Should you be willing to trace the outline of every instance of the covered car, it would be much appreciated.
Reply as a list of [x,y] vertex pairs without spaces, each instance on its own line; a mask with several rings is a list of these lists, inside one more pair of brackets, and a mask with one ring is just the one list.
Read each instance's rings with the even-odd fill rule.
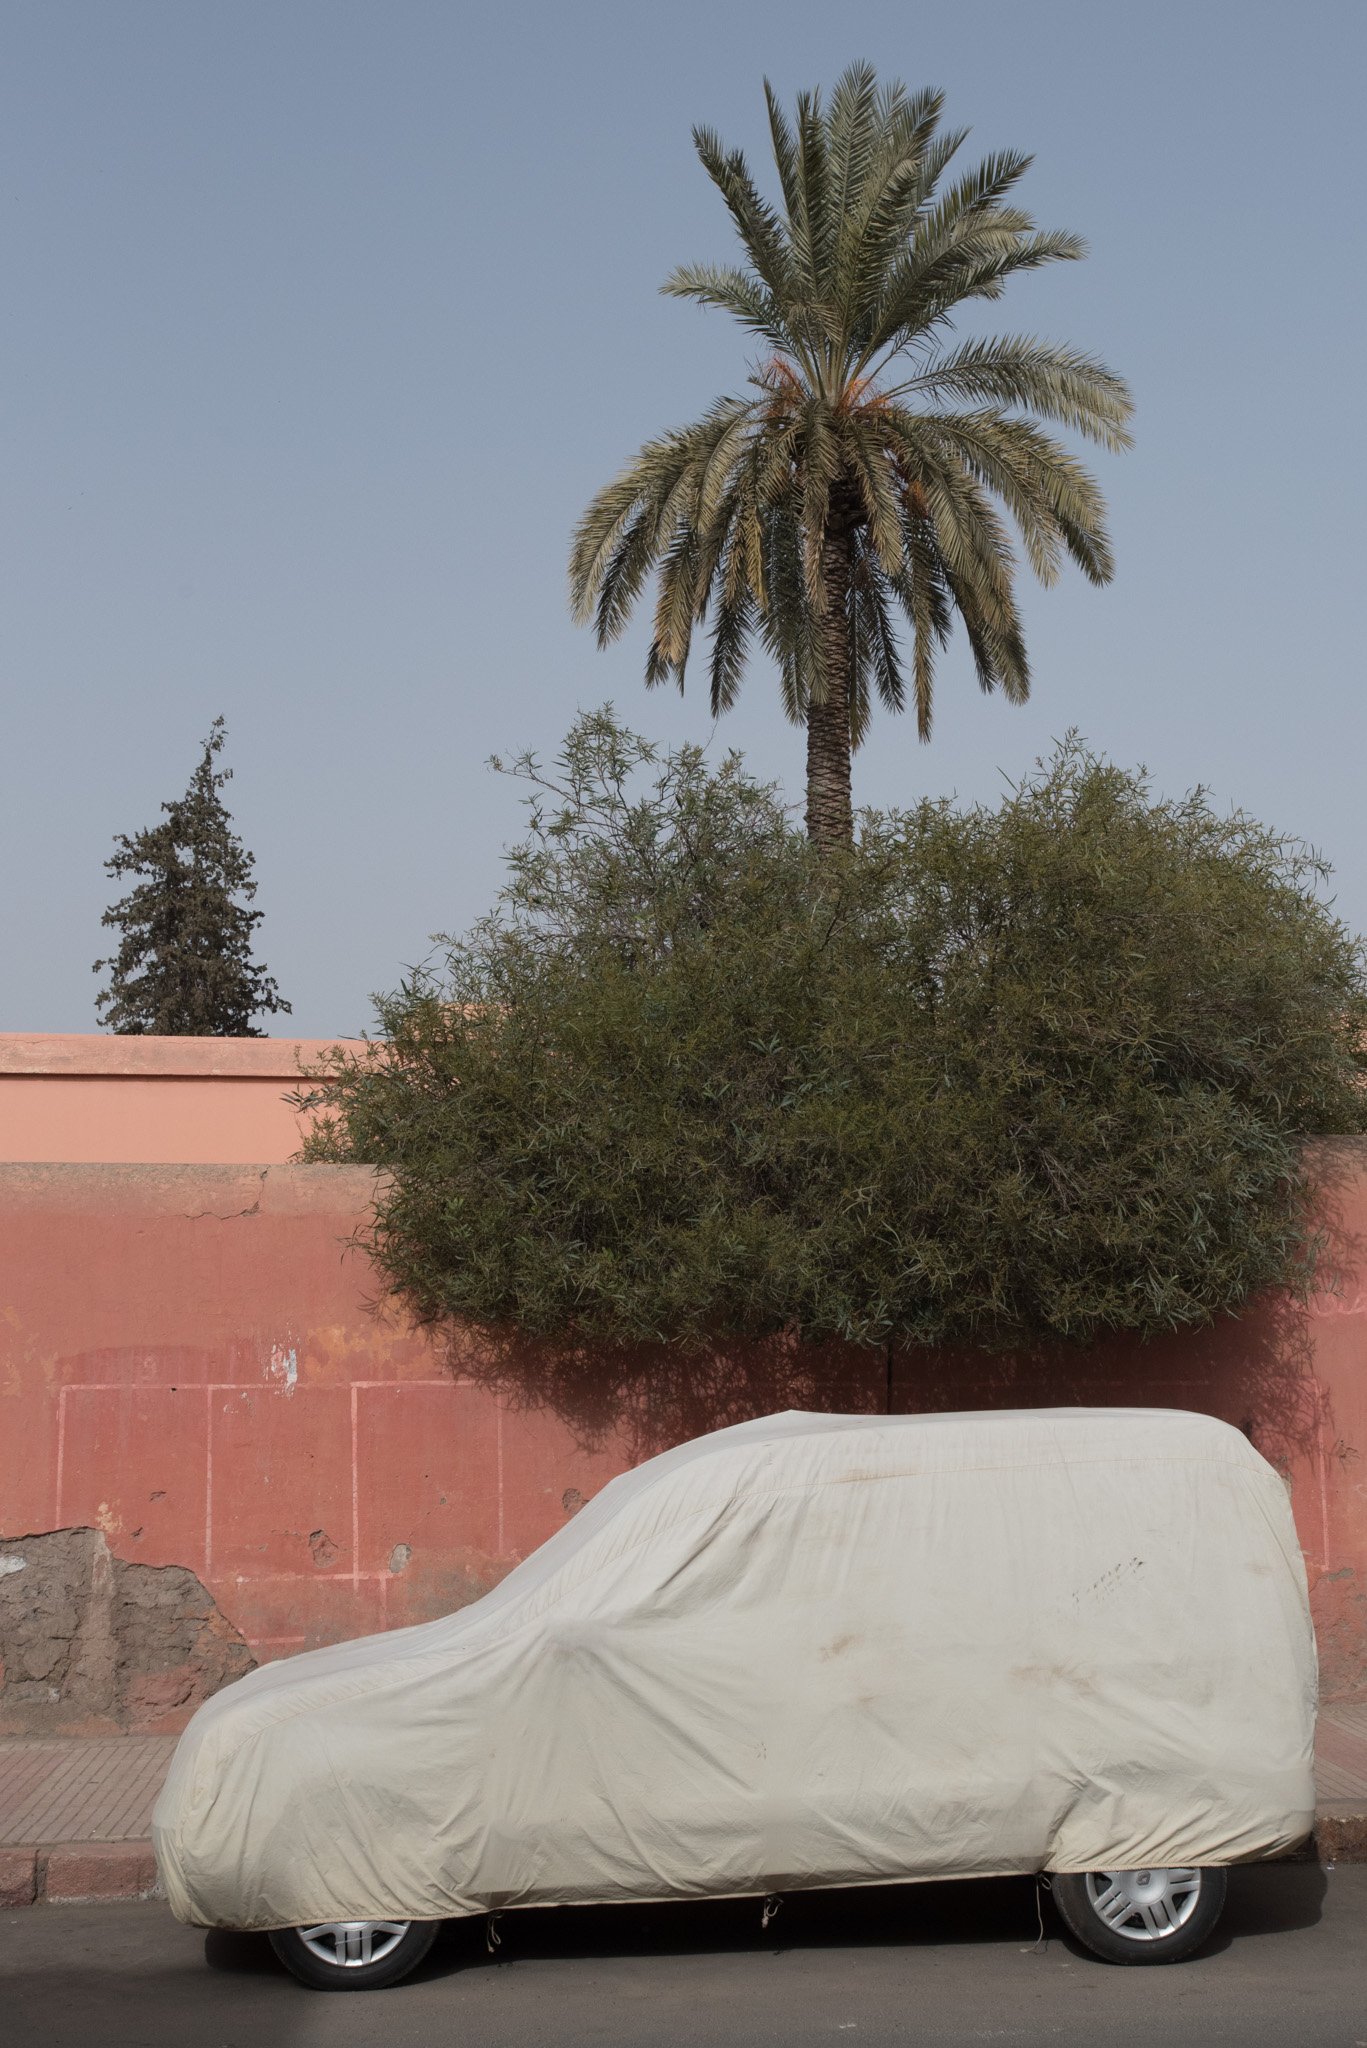
[[326,1931],[314,1959],[374,1973],[410,1930],[454,1917],[549,1903],[651,1901],[1005,1873],[1072,1873],[1102,1926],[1115,1875],[1167,1886],[1147,1939],[1191,1926],[1203,1870],[1284,1851],[1311,1829],[1316,1668],[1302,1560],[1283,1482],[1238,1430],[1200,1414],[1146,1409],[1057,1409],[896,1417],[777,1414],[693,1440],[616,1479],[489,1594],[446,1619],[274,1662],[231,1685],[199,1710],[182,1737],[153,1821],[160,1876],[177,1917],[207,1927]]

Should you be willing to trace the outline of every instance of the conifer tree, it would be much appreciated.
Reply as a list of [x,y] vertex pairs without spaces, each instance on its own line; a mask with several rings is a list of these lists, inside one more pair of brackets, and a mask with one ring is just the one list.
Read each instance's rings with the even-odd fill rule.
[[122,933],[115,955],[95,962],[93,971],[110,970],[109,984],[95,999],[104,1023],[116,1033],[204,1036],[264,1036],[251,1020],[259,1013],[290,1012],[291,1005],[279,997],[276,982],[252,959],[252,936],[264,913],[247,907],[255,897],[254,856],[242,846],[219,793],[233,771],[214,765],[227,737],[223,717],[216,717],[185,796],[162,805],[163,821],[131,837],[119,834],[106,868],[111,877],[140,877],[128,894],[105,910],[101,924]]

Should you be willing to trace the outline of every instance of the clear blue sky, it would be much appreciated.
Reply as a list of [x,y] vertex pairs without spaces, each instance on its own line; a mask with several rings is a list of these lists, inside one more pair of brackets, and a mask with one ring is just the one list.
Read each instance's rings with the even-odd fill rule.
[[[1074,576],[1025,600],[1037,685],[1026,709],[979,697],[961,641],[944,663],[933,744],[884,716],[855,767],[858,800],[893,804],[929,791],[991,797],[1069,726],[1174,793],[1197,781],[1320,845],[1336,866],[1341,914],[1367,926],[1367,781],[1360,621],[1366,541],[1363,376],[1367,262],[1360,161],[1367,8],[1344,4],[1072,4],[1072,0],[939,4],[420,4],[420,0],[121,0],[8,2],[0,61],[3,753],[0,757],[0,1029],[91,1030],[109,845],[184,787],[214,714],[227,715],[235,819],[258,858],[263,955],[296,1009],[275,1030],[351,1034],[368,1023],[368,995],[489,904],[518,818],[516,795],[483,767],[491,750],[553,746],[577,707],[609,699],[653,736],[707,738],[706,698],[644,693],[639,634],[605,655],[568,620],[566,538],[581,505],[641,440],[744,381],[748,343],[725,319],[657,296],[676,261],[729,255],[729,226],[688,140],[700,120],[763,157],[762,75],[788,95],[862,57],[914,84],[939,84],[975,155],[1008,144],[1037,153],[1024,192],[1042,222],[1083,232],[1093,255],[1028,281],[992,318],[1094,348],[1130,379],[1139,405],[1135,451],[1097,462],[1110,498],[1120,574],[1103,593]],[[781,721],[771,676],[757,668],[719,736],[800,795],[801,738]]]

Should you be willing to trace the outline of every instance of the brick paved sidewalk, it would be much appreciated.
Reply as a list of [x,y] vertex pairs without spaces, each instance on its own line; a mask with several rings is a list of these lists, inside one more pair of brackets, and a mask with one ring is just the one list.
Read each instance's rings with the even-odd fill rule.
[[1315,1776],[1320,1805],[1331,1810],[1346,1803],[1359,1812],[1367,1810],[1367,1698],[1321,1707],[1317,1731]]
[[0,1847],[72,1841],[110,1843],[148,1840],[151,1812],[177,1742],[174,1736],[133,1736],[84,1742],[62,1739],[0,1741]]
[[1321,1707],[1317,1726],[1315,1768],[1318,1806],[1314,1845],[1321,1862],[1367,1862],[1367,1697]]
[[[146,1895],[156,1882],[149,1841],[151,1812],[175,1746],[174,1736],[90,1740],[0,1740],[0,1907],[26,1905],[41,1897],[53,1902]],[[1367,1860],[1367,1703],[1367,1699],[1321,1708],[1316,1753],[1316,1779],[1319,1798],[1318,1846],[1327,1860]]]
[[149,1838],[152,1809],[175,1747],[175,1737],[128,1737],[99,1740],[0,1740],[0,1906],[27,1905],[39,1896],[55,1902],[146,1896],[156,1883]]

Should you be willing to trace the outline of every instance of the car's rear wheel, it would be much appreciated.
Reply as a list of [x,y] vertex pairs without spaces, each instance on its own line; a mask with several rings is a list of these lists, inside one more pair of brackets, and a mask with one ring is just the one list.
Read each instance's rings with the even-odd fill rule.
[[1194,1952],[1210,1937],[1225,1903],[1227,1872],[1218,1866],[1059,1874],[1051,1877],[1052,1894],[1063,1921],[1078,1940],[1099,1957],[1115,1963],[1137,1965],[1178,1961]]
[[432,1947],[440,1922],[370,1921],[336,1921],[273,1931],[268,1937],[277,1955],[296,1978],[312,1988],[344,1991],[383,1988],[398,1981],[414,1969]]

